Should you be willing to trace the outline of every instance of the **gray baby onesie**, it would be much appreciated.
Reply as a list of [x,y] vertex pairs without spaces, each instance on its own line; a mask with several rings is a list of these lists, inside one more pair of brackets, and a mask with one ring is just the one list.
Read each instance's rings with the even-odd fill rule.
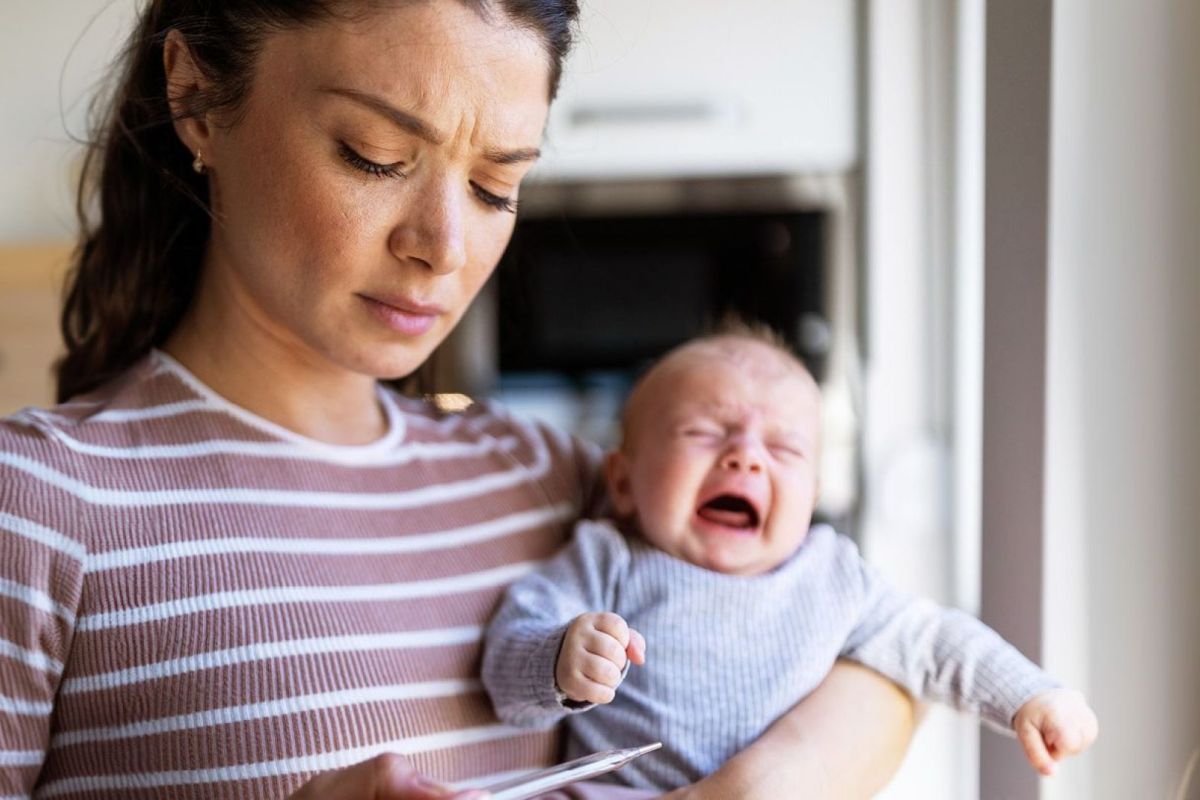
[[[717,573],[670,556],[640,540],[625,537],[608,522],[581,521],[570,544],[539,569],[513,585],[488,631],[482,677],[500,718],[509,724],[543,728],[567,716],[567,757],[605,749],[663,741],[664,747],[613,774],[616,779],[631,786],[666,791],[701,779],[760,736],[769,725],[819,685],[839,656],[861,662],[897,682],[916,697],[947,702],[1008,730],[1016,710],[1032,696],[1058,685],[1002,638],[971,615],[890,589],[861,558],[853,542],[824,525],[813,526],[795,555],[772,572],[751,578]],[[555,664],[567,626],[579,613],[614,611],[647,638],[647,664],[630,670],[611,704],[568,709],[561,701],[555,683]]]

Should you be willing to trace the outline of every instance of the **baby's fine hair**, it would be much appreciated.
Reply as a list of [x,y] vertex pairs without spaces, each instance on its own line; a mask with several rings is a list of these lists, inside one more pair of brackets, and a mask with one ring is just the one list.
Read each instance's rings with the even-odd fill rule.
[[725,339],[743,340],[763,345],[775,351],[787,360],[793,362],[807,373],[811,374],[807,366],[787,340],[776,330],[767,324],[757,320],[747,320],[739,315],[731,313],[726,315],[706,332],[677,346],[658,360],[664,360],[679,351],[700,344],[715,342]]
[[674,347],[648,365],[637,378],[627,398],[621,415],[623,444],[629,432],[631,412],[636,396],[649,377],[660,365],[681,353],[708,345],[718,346],[725,341],[749,343],[765,346],[777,354],[787,363],[793,365],[815,385],[816,381],[810,370],[784,337],[777,331],[761,321],[749,321],[735,314],[727,314],[707,331]]

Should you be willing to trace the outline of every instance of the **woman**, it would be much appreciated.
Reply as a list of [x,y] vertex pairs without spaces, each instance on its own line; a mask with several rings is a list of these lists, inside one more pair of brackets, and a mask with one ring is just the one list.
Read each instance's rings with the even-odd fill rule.
[[[560,545],[565,524],[586,506],[596,467],[591,448],[484,408],[448,418],[380,387],[379,381],[413,373],[445,337],[490,274],[512,231],[518,185],[535,158],[576,10],[573,0],[429,0],[425,2],[304,2],[161,0],[148,4],[126,57],[126,68],[80,193],[84,232],[62,319],[68,352],[59,369],[60,407],[23,413],[0,424],[0,796],[272,798],[425,798],[445,795],[425,774],[454,782],[544,765],[556,757],[556,737],[498,726],[477,683],[479,630],[505,585]],[[910,705],[884,682],[847,667],[717,775],[683,793],[695,797],[782,796],[807,788],[844,795],[869,790],[886,777],[908,737]]]

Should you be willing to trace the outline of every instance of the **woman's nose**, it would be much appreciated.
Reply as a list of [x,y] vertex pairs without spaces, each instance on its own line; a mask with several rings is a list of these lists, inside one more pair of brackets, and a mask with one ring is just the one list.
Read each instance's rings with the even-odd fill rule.
[[417,261],[436,274],[448,274],[465,266],[467,261],[466,236],[464,221],[464,198],[451,181],[438,178],[427,180],[424,190],[412,192],[410,204],[393,230],[389,244],[394,255],[403,261]]
[[747,442],[738,442],[729,448],[721,457],[720,464],[723,469],[737,472],[743,471],[753,474],[762,472],[763,464],[760,449]]

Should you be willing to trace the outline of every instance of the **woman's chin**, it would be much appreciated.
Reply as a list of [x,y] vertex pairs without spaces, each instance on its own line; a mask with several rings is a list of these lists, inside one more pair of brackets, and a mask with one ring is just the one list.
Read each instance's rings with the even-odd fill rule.
[[434,344],[423,342],[399,344],[375,344],[354,350],[329,353],[330,359],[345,370],[378,380],[392,380],[404,378],[416,371],[429,357],[434,348]]

